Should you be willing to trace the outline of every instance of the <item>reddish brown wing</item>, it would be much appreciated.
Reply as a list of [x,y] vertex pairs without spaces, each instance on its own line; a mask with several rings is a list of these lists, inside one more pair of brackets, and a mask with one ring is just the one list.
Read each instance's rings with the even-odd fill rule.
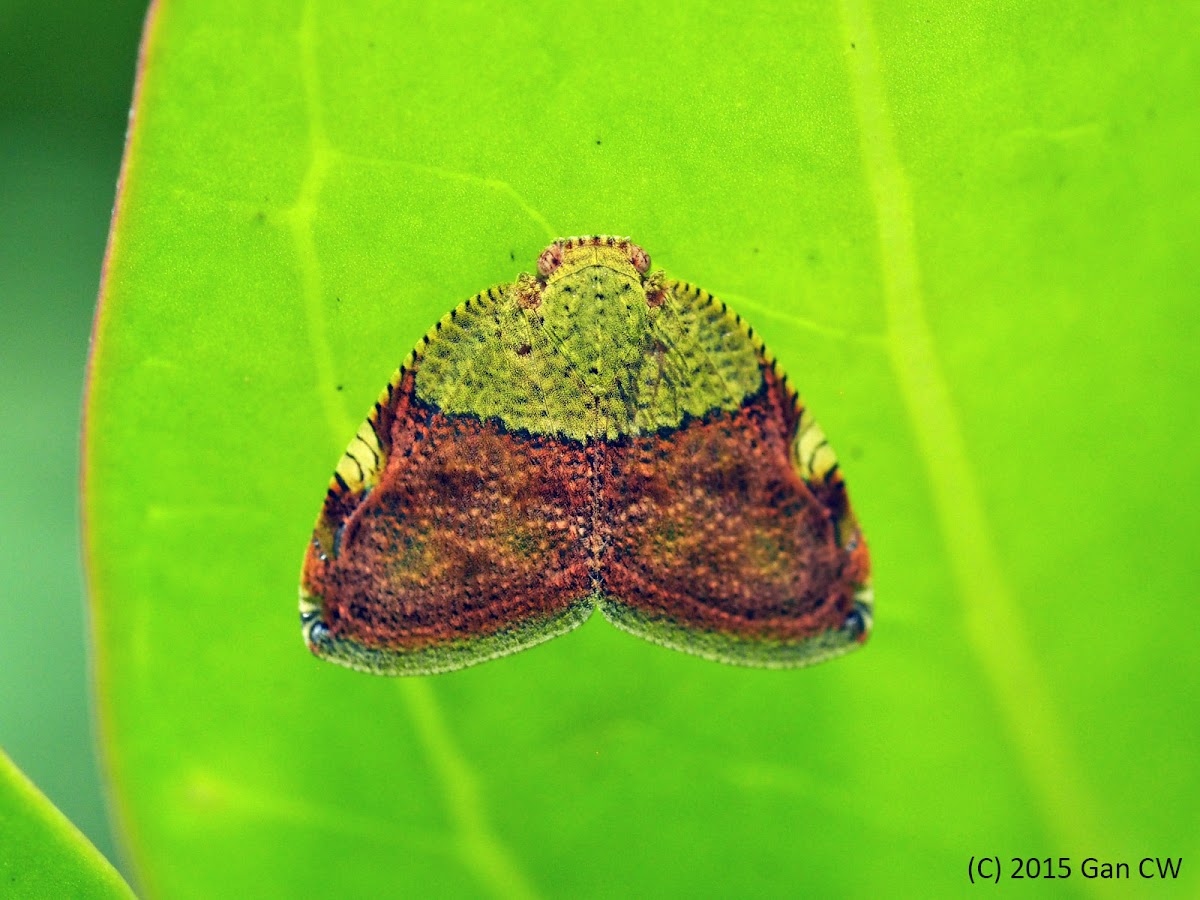
[[445,414],[420,400],[414,393],[414,373],[406,371],[367,424],[378,437],[382,465],[374,485],[355,485],[339,475],[331,490],[304,565],[302,585],[314,610],[304,628],[311,648],[319,655],[356,668],[383,673],[424,673],[454,669],[538,643],[579,624],[591,613],[592,582],[581,535],[591,518],[589,464],[582,447],[563,445],[552,438],[509,433],[496,422]]
[[793,459],[793,444],[801,418],[794,398],[764,361],[764,386],[736,411],[717,411],[666,434],[636,437],[607,447],[602,491],[604,520],[612,524],[603,568],[601,608],[614,624],[656,642],[727,662],[772,667],[800,666],[844,652],[863,639],[869,626],[870,602],[860,603],[867,576],[866,548],[857,534],[842,546],[839,525],[849,512],[837,466],[806,483]]

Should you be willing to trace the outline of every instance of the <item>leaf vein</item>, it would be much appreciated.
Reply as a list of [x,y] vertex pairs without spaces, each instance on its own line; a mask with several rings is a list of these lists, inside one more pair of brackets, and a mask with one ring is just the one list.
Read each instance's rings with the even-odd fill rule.
[[1029,627],[1003,573],[947,380],[941,368],[925,316],[912,197],[907,175],[899,156],[883,84],[883,76],[868,0],[840,0],[840,17],[866,177],[877,221],[888,352],[923,460],[936,515],[964,606],[967,639],[992,691],[1048,825],[1064,846],[1099,847],[1098,805],[1084,784],[1029,635]]

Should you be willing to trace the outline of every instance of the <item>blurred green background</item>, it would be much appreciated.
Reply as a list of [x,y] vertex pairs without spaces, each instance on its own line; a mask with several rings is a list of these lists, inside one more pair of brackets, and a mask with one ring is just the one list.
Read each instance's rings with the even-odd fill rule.
[[89,711],[85,617],[78,519],[79,432],[87,345],[121,154],[144,4],[125,0],[101,4],[72,1],[50,4],[4,0],[0,5],[0,310],[0,462],[7,477],[0,493],[0,544],[5,562],[0,579],[0,743],[36,784],[112,859],[113,843],[103,804]]

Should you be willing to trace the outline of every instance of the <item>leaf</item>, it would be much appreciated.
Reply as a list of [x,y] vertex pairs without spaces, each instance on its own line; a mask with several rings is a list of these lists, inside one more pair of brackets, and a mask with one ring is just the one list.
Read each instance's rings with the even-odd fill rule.
[[134,895],[110,863],[13,763],[6,754],[0,751],[0,894],[14,900],[21,898],[70,897],[75,898],[128,898]]
[[[639,896],[958,893],[970,855],[1069,855],[1075,866],[1092,854],[1195,853],[1200,775],[1188,759],[1200,736],[1193,700],[1200,664],[1177,644],[1200,625],[1190,541],[1200,523],[1194,465],[1200,442],[1188,415],[1197,378],[1194,274],[1200,231],[1195,139],[1196,16],[1155,5],[1096,15],[1091,5],[881,4],[473,5],[174,2],[158,5],[150,21],[93,349],[86,446],[86,514],[102,720],[118,803],[142,885],[154,896],[608,896],[616,884]],[[375,679],[312,660],[301,647],[294,605],[300,560],[332,467],[386,379],[426,328],[459,300],[528,269],[552,237],[595,232],[633,235],[667,271],[723,296],[763,333],[837,447],[876,569],[877,630],[866,650],[811,670],[783,673],[728,668],[636,641],[600,621],[514,657],[433,678]]]

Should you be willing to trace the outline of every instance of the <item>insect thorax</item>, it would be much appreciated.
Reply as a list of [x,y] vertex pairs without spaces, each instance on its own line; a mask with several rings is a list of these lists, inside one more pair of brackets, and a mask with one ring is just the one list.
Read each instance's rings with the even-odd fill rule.
[[536,305],[520,302],[516,285],[506,286],[458,307],[435,331],[417,366],[418,396],[447,412],[500,420],[507,428],[584,439],[656,432],[717,409],[733,409],[762,385],[758,360],[743,335],[731,333],[735,325],[718,305],[669,296],[665,303],[649,304],[640,276],[593,264],[551,281],[542,288]]

